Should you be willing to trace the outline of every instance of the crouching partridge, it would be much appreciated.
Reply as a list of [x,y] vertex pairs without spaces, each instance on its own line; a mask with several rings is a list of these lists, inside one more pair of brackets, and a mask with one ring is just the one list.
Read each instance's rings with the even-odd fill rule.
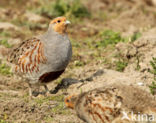
[[115,84],[111,85],[108,85],[104,87],[89,91],[90,92],[83,93],[77,96],[75,95],[69,96],[65,98],[65,102],[66,106],[75,110],[79,118],[88,123],[155,123],[156,121],[156,102],[153,97],[152,97],[147,93],[141,89],[136,88],[136,87],[125,85],[120,85]]
[[47,92],[48,90],[46,83],[51,82],[51,81],[57,79],[65,70],[71,58],[72,54],[72,47],[67,35],[67,27],[70,22],[64,17],[57,17],[50,22],[48,30],[42,35],[34,37],[30,39],[24,41],[11,51],[9,57],[8,56],[8,61],[13,64],[14,72],[21,76],[25,81],[29,83],[29,95],[32,96],[32,89],[31,89],[33,84],[38,86],[43,85],[45,88]]

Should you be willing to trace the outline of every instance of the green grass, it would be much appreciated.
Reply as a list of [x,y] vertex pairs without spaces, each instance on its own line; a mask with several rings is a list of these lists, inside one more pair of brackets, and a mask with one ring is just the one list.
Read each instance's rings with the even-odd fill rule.
[[156,72],[156,58],[153,57],[151,61],[150,60],[151,67],[152,65],[152,70],[150,70],[150,74],[151,72],[154,76],[155,78]]
[[81,0],[59,0],[55,1],[45,0],[39,0],[39,6],[38,8],[34,7],[36,8],[31,8],[32,10],[33,11],[38,14],[51,18],[61,16],[65,15],[63,16],[65,16],[77,18],[85,17],[89,17],[90,15],[89,11],[88,10],[80,1]]
[[151,94],[154,94],[152,95],[156,94],[156,83],[155,82],[151,82],[153,83],[149,86]]
[[150,86],[149,87],[151,93],[154,94],[156,93],[156,82],[155,84],[156,78],[156,58],[154,56],[151,61],[150,62],[150,63],[152,67],[152,70],[151,68],[149,72],[153,74],[154,76],[154,80]]
[[49,123],[55,120],[53,119],[55,118],[48,116],[44,118],[45,121]]
[[99,39],[101,40],[96,43],[96,47],[107,47],[109,45],[117,44],[119,42],[124,42],[125,40],[126,39],[122,38],[119,32],[117,32],[110,30],[104,30],[106,31],[102,31],[99,35],[98,37],[101,38]]
[[116,70],[121,72],[124,71],[125,67],[129,64],[127,62],[119,60],[120,61],[115,62],[116,66]]
[[11,68],[7,65],[6,64],[1,62],[1,59],[0,61],[0,74],[5,75],[12,75],[11,70]]
[[75,62],[74,60],[74,65],[78,67],[81,67],[85,65],[85,63],[83,61],[77,60]]
[[5,120],[8,118],[7,114],[3,114],[0,118],[0,123],[10,123]]
[[56,106],[51,109],[52,112],[56,114],[66,114],[66,111],[64,107],[64,102],[59,102]]
[[8,43],[9,42],[5,39],[1,40],[0,41],[0,45],[2,45],[8,48],[9,48],[13,47]]
[[0,123],[10,123],[4,120],[0,119]]
[[[58,96],[44,97],[43,97],[39,99],[35,99],[35,101],[38,105],[42,105],[44,103],[48,103],[50,101],[56,101],[57,102],[56,106],[51,109],[51,112],[55,114],[64,114],[65,115],[71,113],[69,111],[64,108],[64,95],[58,95]],[[52,120],[54,119],[50,117],[46,117],[46,120]]]
[[0,36],[3,37],[8,37],[6,38],[10,37],[11,37],[11,36],[10,32],[6,31],[2,31],[1,33],[0,31]]
[[[62,95],[57,96],[45,97],[39,99],[35,99],[35,101],[38,105],[42,105],[44,103],[48,103],[50,101],[57,101],[57,102],[56,106],[51,109],[51,113],[58,114],[62,114],[67,115],[65,114],[70,114],[70,112],[64,108],[64,96]],[[53,118],[49,117],[45,117],[46,121],[49,120],[51,120],[52,122]]]
[[[118,32],[112,31],[114,30],[105,30],[101,32],[100,32],[98,36],[100,39],[96,44],[97,47],[107,47],[109,45],[114,45],[120,42],[128,42],[129,38],[127,37],[122,37],[120,33]],[[130,38],[130,41],[133,42],[139,38],[141,37],[141,33],[139,32],[134,33]]]
[[[120,42],[132,42],[138,39],[141,35],[141,33],[139,32],[133,33],[135,34],[131,36],[130,39],[130,41],[128,37],[122,37],[120,33],[118,32],[116,32],[112,30],[105,30],[101,32],[97,35],[97,39],[98,38],[96,42],[92,42],[92,45],[94,45],[97,51],[97,48],[100,49],[100,53],[101,55],[103,51],[103,54],[106,50],[107,53],[109,49],[111,53],[112,52],[113,52],[115,48],[115,45]],[[128,60],[121,57],[121,56],[119,53],[118,55],[116,54],[118,56],[115,56],[117,59],[118,60],[112,63],[106,63],[111,65],[109,65],[110,67],[111,68],[112,68],[118,71],[123,72],[126,67],[128,64]],[[105,48],[105,51],[104,50]]]
[[72,47],[80,48],[81,47],[79,43],[73,39],[71,37],[70,41],[71,39]]
[[131,38],[131,42],[133,42],[142,36],[143,35],[139,32],[137,32],[133,34]]
[[63,102],[59,102],[56,106],[51,109],[51,112],[55,114],[61,114],[66,115],[70,115],[71,113],[66,107],[65,109],[64,100]]
[[139,56],[136,56],[136,66],[135,70],[139,71],[141,68],[139,62],[140,64],[140,61]]
[[44,97],[37,99],[35,99],[35,102],[40,105],[44,103],[44,102],[53,101],[59,101],[57,102],[63,101],[64,97],[63,95],[58,95],[60,96],[54,96],[48,97]]
[[[44,26],[39,23],[35,23],[27,21],[24,20],[26,19],[19,18],[15,19],[14,19],[10,22],[18,26],[23,27],[23,26],[26,27],[31,30],[37,29],[41,29],[44,28],[42,27]],[[43,27],[45,28],[46,28],[48,27]]]

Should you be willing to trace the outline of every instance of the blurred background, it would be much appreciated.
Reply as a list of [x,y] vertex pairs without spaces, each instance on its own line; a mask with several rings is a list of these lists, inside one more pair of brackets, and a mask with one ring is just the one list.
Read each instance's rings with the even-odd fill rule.
[[[8,121],[18,121],[19,116],[24,119],[20,121],[27,121],[28,119],[31,121],[43,120],[45,122],[59,122],[64,123],[60,116],[64,117],[65,120],[69,119],[69,121],[75,117],[74,113],[70,114],[68,110],[63,108],[63,100],[64,96],[56,96],[53,98],[42,98],[42,100],[38,100],[33,102],[28,105],[25,103],[27,101],[27,85],[15,79],[6,61],[7,54],[7,50],[18,44],[24,40],[43,33],[47,30],[49,22],[54,18],[60,16],[65,16],[72,22],[68,29],[68,33],[72,43],[73,49],[73,55],[72,60],[66,71],[52,86],[54,88],[62,80],[60,79],[68,77],[75,78],[79,78],[83,79],[91,75],[99,69],[108,69],[113,71],[110,74],[118,77],[124,75],[133,79],[132,82],[146,82],[148,90],[150,84],[152,88],[156,88],[155,84],[151,85],[153,78],[156,73],[155,65],[156,61],[151,57],[155,57],[156,47],[156,35],[156,0],[0,0],[0,91],[0,108],[0,123],[4,123]],[[18,112],[10,113],[19,105],[24,105],[24,109],[29,109],[33,108],[33,104],[39,104],[39,107],[35,110],[38,114],[29,113],[26,118],[25,114],[28,112],[23,110],[23,114],[19,115],[21,109],[19,108]],[[51,112],[46,108],[46,113],[44,113],[44,105],[49,101],[56,101],[57,105]],[[63,92],[69,93],[74,92],[73,90],[63,90]],[[71,123],[79,123],[81,122],[77,119]],[[111,80],[112,77],[108,75],[106,80]],[[65,115],[71,114],[71,119],[67,116]],[[14,103],[10,102],[10,100],[15,99]],[[10,103],[12,107],[7,107]],[[5,112],[5,107],[7,108],[7,112]],[[37,114],[39,117],[37,120]],[[62,93],[62,91],[58,94]]]

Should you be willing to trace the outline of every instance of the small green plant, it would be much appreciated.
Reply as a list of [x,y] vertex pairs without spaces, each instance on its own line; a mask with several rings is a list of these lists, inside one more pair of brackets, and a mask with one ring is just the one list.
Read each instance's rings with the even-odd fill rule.
[[72,113],[68,112],[70,111],[66,109],[64,105],[64,102],[58,102],[58,104],[56,106],[51,109],[51,112],[55,114],[61,114],[68,115]]
[[79,43],[76,41],[72,39],[71,40],[72,46],[78,48],[80,48],[81,47]]
[[5,75],[11,75],[12,73],[10,71],[10,67],[5,64],[0,64],[0,74]]
[[121,72],[124,71],[125,67],[129,64],[127,62],[119,60],[120,61],[116,61],[115,63],[116,65],[116,70]]
[[11,68],[7,65],[4,63],[3,64],[1,58],[0,60],[0,74],[5,75],[10,75],[13,74],[9,71],[11,71]]
[[77,60],[74,62],[75,66],[80,67],[80,66],[84,66],[86,64],[84,62]]
[[154,76],[155,79],[156,71],[156,58],[154,56],[150,62],[151,66],[152,66],[152,70],[150,70],[150,74],[151,72]]
[[64,107],[64,103],[63,102],[59,102],[57,106],[56,104],[56,106],[52,108],[52,112],[56,114],[57,113],[63,113]]
[[2,45],[8,48],[9,48],[13,47],[8,43],[9,42],[5,39],[1,40],[0,41],[0,45]]
[[136,70],[139,71],[140,69],[141,68],[139,62],[140,64],[140,58],[139,57],[141,56],[137,55],[136,58]]
[[40,105],[44,103],[44,102],[53,101],[58,101],[59,102],[63,100],[64,96],[62,95],[58,95],[58,96],[44,97],[39,99],[35,99],[35,102]]
[[135,42],[134,41],[141,37],[141,33],[139,32],[137,32],[133,34],[131,38],[131,42]]
[[153,96],[156,92],[156,83],[155,82],[151,82],[153,83],[149,86],[151,94],[153,94]]
[[97,42],[97,47],[105,47],[111,44],[117,44],[119,42],[125,41],[125,39],[121,37],[121,36],[119,32],[115,32],[111,30],[106,30],[104,31],[99,34],[100,39],[101,40]]
[[50,100],[55,101],[63,101],[64,97],[64,95],[56,95],[58,96],[54,96],[50,97]]
[[1,33],[0,31],[0,36],[5,37],[7,38],[11,36],[11,34],[7,31],[2,31]]
[[1,59],[0,62],[0,74],[5,75],[11,75],[13,73],[10,72],[11,68],[7,65],[6,64],[1,62]]
[[151,66],[152,66],[152,70],[150,70],[150,74],[151,72],[154,76],[154,80],[150,86],[149,85],[150,91],[153,95],[156,93],[156,82],[155,84],[156,76],[156,58],[154,56],[150,62]]
[[89,17],[90,15],[89,11],[87,9],[80,1],[81,0],[66,0],[68,1],[60,0],[55,1],[45,0],[40,0],[39,5],[40,3],[40,7],[37,10],[35,7],[34,11],[37,13],[50,18],[55,17],[62,16],[64,15],[69,17],[73,16],[71,17]]
[[70,6],[69,12],[70,14],[68,15],[73,15],[73,16],[78,18],[81,17],[79,18],[84,17],[89,17],[90,15],[89,11],[88,10],[80,1],[81,0],[73,0],[72,4]]
[[84,93],[83,92],[82,88],[80,88],[80,94]]
[[54,118],[50,116],[46,116],[45,118],[44,116],[44,119],[46,122],[50,122],[54,121]]
[[0,119],[0,123],[9,123],[7,121]]

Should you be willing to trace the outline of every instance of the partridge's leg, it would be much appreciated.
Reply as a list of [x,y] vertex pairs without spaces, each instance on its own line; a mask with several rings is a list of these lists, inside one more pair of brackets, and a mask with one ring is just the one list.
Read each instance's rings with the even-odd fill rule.
[[38,85],[34,85],[36,86],[35,90],[32,91],[32,84],[28,83],[29,87],[29,95],[31,99],[33,96],[36,97],[38,96],[40,92],[39,91],[39,87],[41,87],[37,84]]
[[46,93],[50,91],[49,90],[47,86],[48,85],[43,85],[45,89]]
[[32,85],[29,83],[28,82],[29,88],[29,96],[32,97]]
[[44,95],[46,96],[50,96],[51,94],[47,86],[48,85],[43,85],[45,89],[45,91]]
[[40,93],[40,86],[37,82],[37,84],[34,84],[35,88],[35,91],[34,89],[32,93],[33,95],[33,96],[37,97]]

